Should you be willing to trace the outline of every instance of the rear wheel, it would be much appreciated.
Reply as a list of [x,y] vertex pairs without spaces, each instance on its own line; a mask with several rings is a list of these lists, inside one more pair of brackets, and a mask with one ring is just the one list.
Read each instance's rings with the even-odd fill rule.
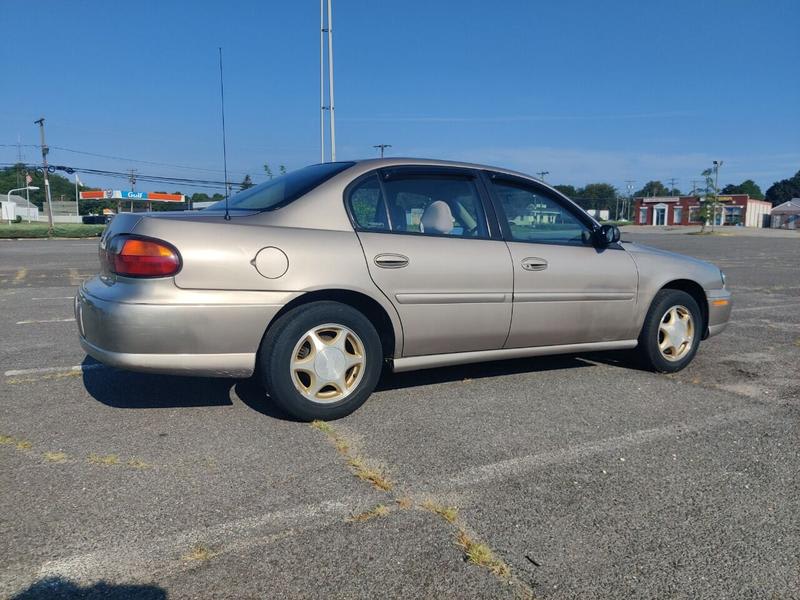
[[689,364],[696,353],[701,339],[703,322],[701,312],[694,298],[683,290],[663,289],[656,294],[646,317],[639,339],[639,353],[646,366],[658,372],[677,372]]
[[296,307],[278,319],[264,337],[260,351],[260,369],[265,384],[273,400],[290,415],[302,420],[329,420],[339,418],[351,413],[363,404],[377,385],[382,366],[382,348],[378,334],[371,322],[360,312],[350,306],[336,302],[320,301]]

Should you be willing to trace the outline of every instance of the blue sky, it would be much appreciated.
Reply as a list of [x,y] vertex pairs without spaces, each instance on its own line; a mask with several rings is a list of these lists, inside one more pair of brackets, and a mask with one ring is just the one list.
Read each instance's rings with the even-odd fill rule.
[[[549,171],[548,182],[579,185],[604,180],[624,189],[624,180],[675,179],[684,191],[714,159],[724,160],[721,184],[754,178],[763,188],[800,170],[800,36],[800,4],[797,0],[545,1],[334,0],[337,159],[375,156],[374,143],[391,143],[391,155],[451,158],[502,165],[528,172]],[[317,0],[267,1],[45,1],[4,0],[0,9],[6,27],[0,60],[5,78],[0,100],[0,144],[39,143],[34,119],[45,115],[49,145],[161,163],[155,166],[51,150],[51,162],[73,166],[221,180],[217,46],[224,48],[229,170],[238,182],[246,172],[263,181],[263,162],[296,168],[319,160],[319,5]],[[0,146],[0,163],[16,161],[17,147]],[[119,188],[119,183],[86,175],[84,183]],[[22,148],[27,162],[40,160],[37,148]],[[138,190],[162,188],[155,184],[140,184]],[[198,171],[163,165],[188,165]]]

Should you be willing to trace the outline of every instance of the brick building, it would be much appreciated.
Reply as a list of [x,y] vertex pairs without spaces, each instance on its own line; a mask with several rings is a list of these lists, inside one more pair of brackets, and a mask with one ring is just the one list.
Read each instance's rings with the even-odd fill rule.
[[[638,197],[634,199],[634,208],[633,219],[635,225],[702,225],[701,214],[705,199],[700,196],[673,196],[671,197]],[[715,225],[727,226],[764,227],[768,222],[772,203],[751,198],[747,194],[719,195],[716,213]]]

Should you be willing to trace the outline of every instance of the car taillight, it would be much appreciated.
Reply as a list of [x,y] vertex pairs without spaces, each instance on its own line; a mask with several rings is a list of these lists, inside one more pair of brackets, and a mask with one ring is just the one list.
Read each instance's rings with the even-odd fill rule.
[[160,240],[124,235],[118,235],[113,238],[107,246],[104,257],[109,270],[118,275],[128,277],[164,277],[176,274],[181,269],[181,260],[177,250],[169,244]]

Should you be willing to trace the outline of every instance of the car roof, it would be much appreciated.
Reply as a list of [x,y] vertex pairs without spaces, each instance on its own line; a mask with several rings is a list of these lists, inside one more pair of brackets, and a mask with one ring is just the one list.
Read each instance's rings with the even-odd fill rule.
[[482,164],[443,159],[437,159],[413,157],[387,157],[379,158],[359,159],[352,161],[361,166],[371,168],[370,169],[397,166],[413,166],[417,165],[430,166],[447,166],[493,171],[538,181],[544,183],[542,180],[525,173],[500,167]]

